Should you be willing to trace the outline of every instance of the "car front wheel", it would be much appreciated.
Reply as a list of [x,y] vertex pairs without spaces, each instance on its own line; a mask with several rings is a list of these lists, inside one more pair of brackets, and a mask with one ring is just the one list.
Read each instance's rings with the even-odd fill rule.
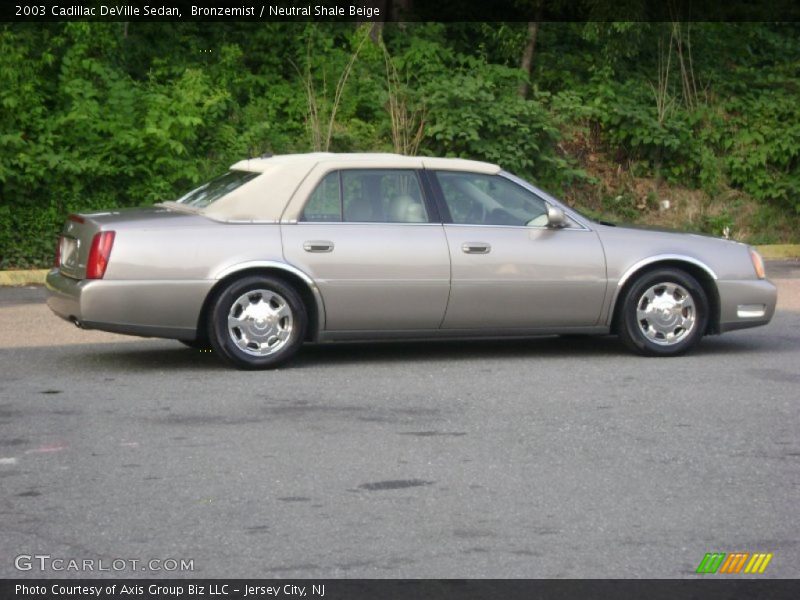
[[679,269],[663,269],[642,274],[624,294],[618,318],[620,339],[631,349],[640,354],[654,356],[672,356],[684,353],[696,346],[705,332],[709,316],[708,300],[703,288],[694,277]]
[[213,303],[209,329],[210,342],[216,353],[232,365],[244,369],[265,369],[275,367],[289,359],[298,351],[304,339],[307,325],[307,315],[305,307],[295,290],[280,279],[264,276],[250,276],[232,282],[219,293]]

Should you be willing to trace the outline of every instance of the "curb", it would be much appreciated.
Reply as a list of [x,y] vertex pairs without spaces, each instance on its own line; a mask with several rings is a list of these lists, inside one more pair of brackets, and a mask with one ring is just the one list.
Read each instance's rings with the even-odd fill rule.
[[15,286],[38,285],[44,285],[46,276],[50,269],[40,269],[38,270],[20,270],[0,271],[0,286]]
[[800,244],[777,244],[773,245],[769,245],[755,246],[756,250],[761,254],[764,259],[769,260],[794,259],[800,258]]
[[[0,271],[0,286],[11,286],[44,285],[45,278],[50,269],[41,269],[37,270],[18,270]],[[800,259],[800,244],[779,244],[775,245],[764,245],[755,247],[765,260]]]

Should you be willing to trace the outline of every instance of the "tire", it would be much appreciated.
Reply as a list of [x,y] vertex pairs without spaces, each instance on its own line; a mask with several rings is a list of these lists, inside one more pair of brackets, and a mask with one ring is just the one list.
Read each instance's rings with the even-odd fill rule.
[[209,323],[209,340],[214,351],[228,363],[240,369],[267,369],[276,367],[289,359],[298,351],[304,340],[308,321],[306,308],[296,291],[282,280],[267,276],[247,276],[232,282],[222,289],[212,302]]
[[709,317],[709,305],[705,291],[695,278],[680,269],[660,269],[640,275],[627,290],[621,302],[617,319],[619,337],[628,348],[639,354],[650,356],[675,356],[685,353],[697,345],[705,332]]

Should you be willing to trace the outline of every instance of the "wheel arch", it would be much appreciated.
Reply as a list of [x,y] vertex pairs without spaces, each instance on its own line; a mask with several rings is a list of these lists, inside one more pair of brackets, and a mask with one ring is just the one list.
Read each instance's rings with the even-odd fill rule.
[[669,255],[656,257],[639,262],[628,269],[619,280],[611,304],[611,319],[610,330],[613,334],[618,332],[619,309],[629,288],[644,274],[664,268],[671,268],[681,270],[695,278],[702,287],[706,295],[709,306],[709,316],[706,328],[705,334],[717,334],[720,330],[720,298],[716,283],[717,275],[708,265],[696,259],[690,257]]
[[306,335],[306,341],[313,341],[317,339],[320,331],[324,328],[325,318],[324,306],[321,295],[316,285],[308,275],[292,266],[275,262],[251,262],[228,268],[217,275],[217,281],[205,297],[198,319],[197,328],[198,333],[207,331],[210,308],[217,294],[234,280],[244,277],[258,275],[275,277],[280,279],[297,291],[306,308],[308,319],[308,325]]

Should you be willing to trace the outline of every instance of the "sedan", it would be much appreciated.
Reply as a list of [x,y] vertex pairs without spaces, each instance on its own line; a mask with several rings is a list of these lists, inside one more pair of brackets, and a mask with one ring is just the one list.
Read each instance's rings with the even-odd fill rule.
[[240,160],[225,173],[177,199],[151,207],[69,215],[59,239],[55,267],[47,274],[48,304],[56,314],[84,328],[142,336],[172,338],[194,348],[211,348],[232,366],[250,369],[270,368],[285,362],[305,343],[350,340],[467,338],[567,334],[616,334],[633,352],[654,356],[674,356],[694,348],[704,335],[767,324],[775,313],[776,289],[765,277],[763,260],[754,249],[742,243],[701,235],[627,228],[588,219],[540,189],[492,164],[470,160],[392,155],[311,153]]

